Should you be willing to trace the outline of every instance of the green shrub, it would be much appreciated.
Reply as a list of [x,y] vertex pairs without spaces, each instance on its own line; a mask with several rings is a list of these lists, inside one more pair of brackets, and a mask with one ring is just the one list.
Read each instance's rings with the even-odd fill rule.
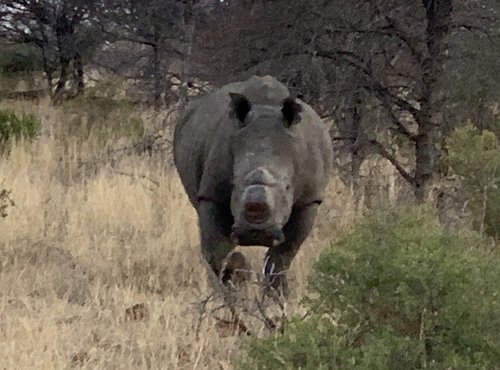
[[305,300],[310,312],[308,318],[301,320],[294,318],[285,325],[283,333],[262,339],[250,338],[245,344],[246,352],[236,365],[240,369],[391,369],[397,370],[426,369],[499,369],[500,360],[500,260],[489,252],[478,235],[471,232],[452,235],[443,231],[433,215],[423,207],[404,211],[384,211],[369,216],[340,241],[324,252],[316,264],[309,280],[311,296]]
[[37,132],[38,125],[34,115],[30,114],[17,115],[15,112],[8,110],[0,110],[0,149],[8,142],[22,138],[33,140]]
[[455,130],[447,140],[447,155],[444,162],[450,167],[452,172],[462,177],[464,182],[464,188],[475,217],[475,227],[482,233],[483,231],[496,238],[500,238],[500,142],[493,132],[486,130],[481,131],[470,124]]
[[17,75],[21,73],[30,73],[36,70],[42,70],[42,59],[40,49],[34,44],[27,43],[25,44],[19,44],[4,46],[0,48],[0,74],[7,76]]

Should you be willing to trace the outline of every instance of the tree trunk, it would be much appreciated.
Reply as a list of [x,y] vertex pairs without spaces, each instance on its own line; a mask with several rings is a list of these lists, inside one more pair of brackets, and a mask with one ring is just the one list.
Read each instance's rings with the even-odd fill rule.
[[354,94],[351,116],[352,122],[352,135],[350,139],[351,163],[351,168],[350,169],[351,173],[352,189],[355,197],[356,207],[359,203],[360,195],[359,172],[364,159],[361,152],[362,148],[361,140],[362,141],[361,112],[363,102],[358,89]]
[[48,87],[50,93],[52,93],[53,87],[53,82],[52,84],[53,76],[53,70],[51,66],[50,66],[47,58],[45,46],[42,46],[42,63],[47,83],[47,87]]
[[191,76],[191,71],[190,67],[193,43],[197,25],[197,21],[196,17],[197,15],[195,7],[195,0],[189,0],[185,2],[183,16],[183,20],[187,44],[187,48],[183,62],[182,70],[180,78],[182,82],[179,93],[180,95],[178,106],[179,111],[182,111],[188,103],[188,87],[187,83]]
[[[429,183],[432,178],[434,163],[433,152],[434,152],[432,136],[434,135],[430,131],[430,124],[419,125],[419,134],[415,143],[415,154],[416,162],[414,184],[413,183],[414,191],[414,195],[418,204],[424,203],[428,193]],[[425,132],[426,127],[429,131]]]
[[415,158],[416,162],[414,192],[417,202],[423,203],[428,193],[429,184],[435,169],[435,164],[438,154],[435,148],[438,139],[435,131],[437,126],[434,120],[434,111],[437,86],[438,80],[442,73],[446,57],[447,43],[446,38],[451,28],[452,0],[421,0],[425,8],[427,21],[426,34],[427,55],[423,61],[422,94],[420,100],[420,112],[416,118],[419,127],[417,136],[415,140]]
[[40,26],[40,31],[42,38],[40,48],[41,46],[42,60],[42,66],[46,77],[47,83],[47,85],[50,95],[53,91],[53,82],[52,84],[53,76],[53,72],[54,70],[50,63],[48,59],[47,52],[47,47],[49,44],[49,42],[44,30],[43,26]]
[[66,84],[68,76],[70,61],[69,59],[62,56],[60,58],[60,66],[61,70],[59,79],[56,85],[56,88],[53,97],[53,102],[55,103],[59,102],[62,98]]
[[73,21],[70,17],[68,11],[67,4],[64,4],[63,8],[57,17],[55,22],[54,29],[56,35],[60,66],[60,76],[56,86],[53,98],[53,103],[58,103],[62,98],[68,78],[70,63],[74,56],[75,41],[74,36],[74,26]]
[[77,96],[83,93],[85,85],[84,84],[84,75],[82,59],[81,55],[78,51],[75,53],[74,62],[74,66],[76,74],[75,75],[75,84],[77,88],[76,94]]
[[160,108],[161,104],[161,97],[163,82],[163,77],[161,71],[161,58],[160,39],[160,35],[158,31],[156,24],[154,27],[153,59],[153,68],[154,90],[154,105],[156,109]]

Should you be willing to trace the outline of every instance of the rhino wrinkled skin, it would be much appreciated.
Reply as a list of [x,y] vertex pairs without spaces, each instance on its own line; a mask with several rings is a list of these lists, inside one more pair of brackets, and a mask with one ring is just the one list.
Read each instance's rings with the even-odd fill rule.
[[203,256],[216,274],[224,281],[232,278],[231,263],[224,262],[236,245],[259,245],[268,247],[264,270],[272,287],[279,289],[286,294],[288,290],[284,273],[312,228],[318,207],[322,200],[332,164],[332,147],[327,127],[311,107],[301,101],[290,98],[286,87],[270,76],[260,77],[254,76],[246,81],[228,84],[216,91],[192,101],[181,115],[174,132],[174,161],[182,183],[191,202],[197,211],[201,237],[201,248]]

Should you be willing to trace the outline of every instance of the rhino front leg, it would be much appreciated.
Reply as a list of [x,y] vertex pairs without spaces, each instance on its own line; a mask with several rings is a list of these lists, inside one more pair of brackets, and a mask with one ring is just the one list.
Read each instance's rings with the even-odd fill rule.
[[293,210],[288,223],[284,226],[283,230],[285,237],[285,242],[276,247],[269,248],[265,260],[264,271],[266,282],[265,290],[269,294],[273,289],[286,297],[289,295],[289,290],[286,273],[299,249],[302,244],[310,233],[313,227],[317,212],[318,204],[314,203],[304,208]]
[[203,256],[217,277],[224,283],[233,278],[234,272],[233,265],[237,265],[241,264],[242,255],[233,253],[227,261],[226,258],[236,246],[230,239],[231,227],[234,221],[229,208],[215,202],[209,201],[201,201],[198,206],[197,211],[198,211],[201,241],[201,250]]

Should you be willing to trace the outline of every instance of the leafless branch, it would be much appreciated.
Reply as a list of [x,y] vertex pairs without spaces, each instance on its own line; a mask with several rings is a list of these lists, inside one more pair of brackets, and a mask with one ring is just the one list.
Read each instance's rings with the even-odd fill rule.
[[389,88],[381,84],[372,74],[369,69],[364,63],[359,56],[354,53],[340,50],[331,51],[327,51],[319,49],[315,51],[315,55],[337,61],[344,61],[362,73],[367,79],[369,83],[367,90],[375,94],[378,99],[385,103],[392,123],[400,133],[412,140],[416,140],[416,135],[407,128],[401,121],[394,111],[392,105],[395,104],[401,109],[407,111],[417,118],[420,111],[417,109],[407,101],[393,93]]
[[411,184],[415,184],[415,179],[399,162],[394,155],[389,152],[381,143],[374,139],[368,141],[379,155],[387,159],[396,169],[406,181]]

